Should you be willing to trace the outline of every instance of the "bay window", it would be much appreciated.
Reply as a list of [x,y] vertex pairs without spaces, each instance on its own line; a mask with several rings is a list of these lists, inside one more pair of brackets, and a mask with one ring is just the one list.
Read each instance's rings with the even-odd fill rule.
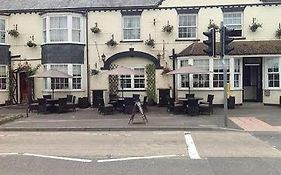
[[82,16],[77,14],[73,15],[69,14],[55,14],[51,15],[47,15],[43,17],[43,34],[44,42],[47,43],[57,43],[61,42],[65,43],[66,42],[83,43],[83,34],[82,36],[83,23]]
[[44,70],[53,69],[58,70],[65,73],[74,76],[71,78],[45,78],[45,89],[48,90],[52,89],[69,90],[81,90],[82,88],[82,65],[66,64],[45,64],[44,66]]
[[5,43],[5,20],[4,19],[0,19],[0,43]]
[[7,66],[5,65],[0,65],[0,90],[6,90],[7,88]]
[[140,16],[123,16],[123,39],[126,40],[139,40],[140,38]]
[[[223,67],[222,60],[220,59],[214,59],[213,70],[213,87],[215,88],[220,87],[224,87],[223,84]],[[229,83],[230,75],[230,66],[229,61],[230,60],[226,59],[224,60],[226,65],[227,65],[227,80]]]
[[[209,74],[207,73],[203,74],[193,74],[193,87],[209,87]],[[209,59],[194,59],[193,62],[193,66],[195,66],[195,67],[205,71],[208,72],[209,70]]]

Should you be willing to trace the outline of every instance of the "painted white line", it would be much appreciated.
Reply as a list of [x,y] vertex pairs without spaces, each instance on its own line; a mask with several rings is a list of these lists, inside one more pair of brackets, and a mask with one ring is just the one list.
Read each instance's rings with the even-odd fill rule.
[[108,162],[123,161],[134,160],[149,159],[164,158],[170,157],[174,157],[185,156],[183,155],[163,155],[159,156],[155,156],[139,157],[129,157],[125,158],[111,159],[98,160],[97,162],[99,163]]
[[188,152],[191,159],[201,159],[197,151],[196,147],[192,138],[191,133],[187,132],[185,134],[185,139],[187,146]]
[[28,156],[39,157],[43,158],[56,159],[61,160],[76,161],[80,162],[89,163],[93,161],[88,159],[70,158],[66,157],[50,156],[45,155],[33,154],[25,153],[22,155]]
[[19,153],[0,153],[0,156],[13,155],[19,155]]

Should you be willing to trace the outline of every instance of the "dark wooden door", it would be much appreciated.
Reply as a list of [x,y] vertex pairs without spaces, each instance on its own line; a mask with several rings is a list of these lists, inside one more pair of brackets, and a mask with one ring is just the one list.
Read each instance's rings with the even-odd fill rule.
[[92,98],[93,103],[93,107],[96,108],[98,107],[98,100],[99,98],[103,98],[103,90],[94,90],[92,91],[93,95],[92,97],[93,99]]
[[28,92],[28,84],[27,82],[28,78],[26,73],[25,72],[21,72],[19,78],[20,76],[20,103],[27,102]]
[[159,106],[162,107],[166,106],[168,105],[168,101],[170,96],[170,89],[159,89]]

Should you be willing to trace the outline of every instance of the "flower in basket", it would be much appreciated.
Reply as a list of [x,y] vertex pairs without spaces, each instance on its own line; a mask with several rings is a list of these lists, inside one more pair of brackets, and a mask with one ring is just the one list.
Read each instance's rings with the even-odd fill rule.
[[257,32],[255,31],[259,28],[262,28],[262,24],[257,22],[256,23],[256,18],[253,18],[253,22],[252,23],[249,27],[252,32]]
[[101,32],[100,28],[98,26],[96,22],[95,25],[95,26],[91,28],[91,31],[96,34]]
[[163,26],[162,32],[163,31],[164,32],[171,33],[173,30],[173,26],[169,24],[169,20],[167,23],[167,25]]
[[30,47],[36,47],[37,45],[34,41],[30,40],[27,42],[27,46]]
[[19,32],[15,29],[11,29],[13,30],[9,30],[8,33],[9,35],[15,37],[15,38],[19,36]]

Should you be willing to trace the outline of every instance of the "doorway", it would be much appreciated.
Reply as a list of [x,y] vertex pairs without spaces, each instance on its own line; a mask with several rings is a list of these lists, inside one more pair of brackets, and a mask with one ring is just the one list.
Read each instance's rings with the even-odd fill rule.
[[27,102],[28,92],[28,82],[27,84],[28,77],[26,72],[21,72],[19,73],[20,85],[20,103],[25,103]]
[[243,58],[243,101],[262,102],[263,93],[262,86],[262,58],[260,57],[254,57],[250,58]]

